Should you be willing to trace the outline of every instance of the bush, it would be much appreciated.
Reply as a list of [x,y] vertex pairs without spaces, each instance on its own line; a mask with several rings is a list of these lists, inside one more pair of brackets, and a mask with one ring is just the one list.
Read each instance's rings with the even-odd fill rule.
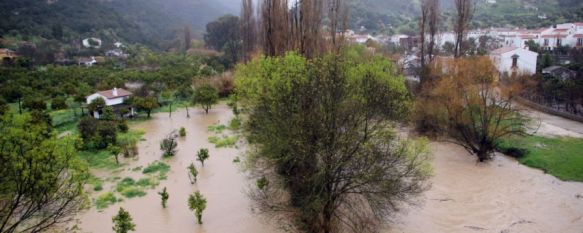
[[123,133],[127,133],[129,129],[128,122],[125,120],[123,120],[118,122],[118,129]]
[[43,111],[47,109],[47,104],[40,98],[25,98],[22,105],[23,108],[31,110]]
[[57,97],[52,100],[51,107],[54,110],[59,110],[66,109],[68,107],[66,103],[66,99],[63,97]]
[[179,131],[180,138],[181,137],[185,137],[186,135],[186,131],[184,127],[181,127]]
[[164,163],[164,162],[157,161],[151,164],[150,164],[145,168],[142,171],[143,174],[152,174],[158,172],[160,172],[160,175],[164,175],[165,174],[170,170],[170,166]]

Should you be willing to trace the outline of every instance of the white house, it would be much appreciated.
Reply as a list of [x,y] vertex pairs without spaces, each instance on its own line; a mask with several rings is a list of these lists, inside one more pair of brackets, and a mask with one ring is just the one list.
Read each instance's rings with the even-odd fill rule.
[[80,66],[83,65],[89,67],[90,67],[96,64],[97,62],[95,58],[95,57],[91,56],[93,57],[85,57],[79,58],[78,63]]
[[500,73],[505,73],[510,74],[514,72],[520,72],[528,74],[535,74],[537,66],[538,53],[533,52],[523,48],[515,47],[502,47],[491,52],[490,57],[493,61],[497,68]]
[[102,46],[102,42],[101,39],[97,38],[87,38],[83,40],[82,39],[82,43],[85,48],[100,48]]
[[[113,88],[112,90],[100,91],[86,97],[86,103],[89,104],[96,99],[101,98],[105,101],[106,106],[112,106],[115,112],[122,108],[128,108],[128,106],[124,106],[124,101],[129,98],[134,94],[122,88]],[[101,113],[102,113],[100,109],[92,113],[95,118],[99,118]],[[135,113],[133,107],[129,107],[129,113],[126,115],[133,116]]]

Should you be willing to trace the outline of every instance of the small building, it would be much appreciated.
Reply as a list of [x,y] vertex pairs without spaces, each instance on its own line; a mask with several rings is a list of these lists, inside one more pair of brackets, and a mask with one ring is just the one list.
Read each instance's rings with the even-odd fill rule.
[[9,49],[0,49],[0,60],[1,64],[12,64],[16,59],[18,57],[15,52]]
[[85,48],[101,48],[102,44],[102,43],[101,39],[95,38],[87,38],[83,40],[82,39],[82,43]]
[[561,66],[551,66],[542,70],[542,74],[546,76],[554,77],[558,77],[562,80],[572,79],[576,77],[576,72],[574,71]]
[[[122,88],[112,88],[114,89],[103,91],[97,92],[93,94],[86,97],[86,103],[90,104],[96,99],[100,98],[104,100],[106,106],[111,106],[117,115],[122,116],[122,113],[121,109],[125,109],[129,110],[123,116],[124,117],[128,116],[129,117],[136,115],[133,107],[126,105],[125,102],[128,99],[133,95],[133,93]],[[92,113],[91,113],[93,117],[99,119],[102,113],[102,109],[98,109]]]
[[490,57],[496,66],[500,73],[513,74],[511,73],[519,72],[531,75],[536,73],[537,63],[538,57],[538,53],[533,52],[524,48],[512,47],[502,47],[491,52]]
[[97,64],[97,59],[96,61],[95,57],[82,57],[78,59],[78,63],[80,66],[84,65],[82,66],[90,67],[96,64]]

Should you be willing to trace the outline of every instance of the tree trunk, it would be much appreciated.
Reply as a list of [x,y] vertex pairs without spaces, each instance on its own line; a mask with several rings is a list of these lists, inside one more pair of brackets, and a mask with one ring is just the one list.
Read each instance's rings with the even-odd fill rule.
[[18,98],[19,113],[21,116],[22,112],[21,99],[21,98]]
[[188,107],[188,105],[186,105],[187,118],[190,118]]
[[169,116],[171,119],[172,113],[172,103],[170,103],[169,108],[170,112],[169,110]]
[[147,118],[150,118],[151,110],[148,110],[147,113]]

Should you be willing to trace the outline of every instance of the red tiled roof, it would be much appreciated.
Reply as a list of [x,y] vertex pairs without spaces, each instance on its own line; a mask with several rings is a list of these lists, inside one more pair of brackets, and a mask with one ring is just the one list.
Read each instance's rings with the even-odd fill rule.
[[554,34],[556,35],[544,35],[541,37],[546,38],[565,38],[568,36],[566,35]]
[[534,35],[521,35],[519,36],[523,39],[535,39],[538,37]]
[[573,24],[577,25],[575,26],[583,26],[583,22],[578,22]]
[[553,31],[558,33],[565,32],[566,32],[570,29],[556,29]]
[[122,88],[117,88],[117,95],[114,95],[114,90],[112,89],[113,90],[101,91],[97,93],[107,98],[108,99],[112,99],[129,96],[134,94]]
[[513,51],[519,48],[513,47],[502,47],[492,51],[491,54],[499,55],[502,54]]

